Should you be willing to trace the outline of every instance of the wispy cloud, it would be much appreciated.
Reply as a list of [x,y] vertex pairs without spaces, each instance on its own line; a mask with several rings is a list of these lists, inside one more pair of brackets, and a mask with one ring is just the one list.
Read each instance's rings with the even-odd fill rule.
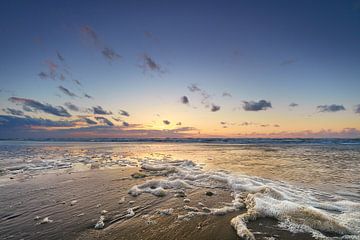
[[62,62],[66,61],[65,60],[63,56],[61,55],[59,51],[57,51],[56,54],[58,59]]
[[100,106],[95,106],[91,108],[90,107],[89,111],[95,114],[102,115],[110,115],[113,113],[110,111],[108,111],[104,109]]
[[102,51],[103,56],[108,60],[111,62],[120,58],[122,57],[112,49],[108,47],[105,47]]
[[90,95],[85,93],[84,96],[85,97],[89,99],[93,99],[94,98]]
[[97,122],[91,119],[87,118],[83,118],[84,121],[88,124],[92,125],[96,125],[97,123]]
[[77,97],[77,95],[66,88],[60,85],[59,87],[58,85],[58,89],[64,94],[71,97]]
[[262,100],[261,100],[257,102],[255,101],[243,101],[243,109],[246,111],[254,111],[267,110],[268,108],[272,108],[272,105],[270,101]]
[[100,45],[102,45],[100,40],[99,39],[97,34],[90,26],[86,25],[87,26],[83,26],[80,30],[82,34],[84,34],[85,37],[91,41],[92,41],[93,44],[97,46]]
[[129,117],[130,115],[127,111],[123,110],[121,110],[120,109],[119,114],[123,116]]
[[95,117],[95,119],[104,124],[110,126],[114,126],[114,125],[111,121],[104,117]]
[[170,125],[171,122],[168,120],[163,120],[163,123],[166,125]]
[[225,97],[232,97],[232,95],[228,92],[223,92],[222,96]]
[[147,72],[148,71],[152,72],[156,72],[160,74],[166,73],[165,72],[162,68],[160,64],[159,64],[149,55],[145,53],[145,54],[142,55],[141,58],[142,63],[138,66],[143,69],[143,72]]
[[66,109],[61,106],[56,107],[46,103],[45,104],[31,99],[21,98],[16,97],[12,97],[7,100],[16,104],[23,105],[23,110],[27,109],[31,111],[40,111],[53,115],[63,117],[69,117],[72,115],[68,113]]
[[23,111],[11,108],[7,108],[2,110],[6,113],[7,113],[11,115],[18,116],[23,116],[24,114],[24,112]]
[[114,49],[108,46],[100,39],[98,35],[93,28],[87,25],[81,28],[80,31],[86,39],[88,39],[96,48],[96,49],[100,50],[101,53],[103,57],[111,63],[112,62],[116,60],[121,58],[121,55],[117,53]]
[[64,105],[70,110],[78,112],[79,110],[80,112],[80,108],[74,104],[70,102],[66,102]]
[[300,105],[296,103],[295,103],[291,103],[290,102],[289,107],[296,107]]
[[188,86],[188,88],[190,92],[194,92],[201,91],[201,90],[198,86],[197,84],[192,84]]
[[354,112],[358,114],[360,114],[360,104],[356,105],[354,107]]
[[123,121],[123,123],[122,123],[124,127],[128,127],[130,124],[127,122]]
[[335,112],[342,111],[346,110],[344,106],[342,105],[334,104],[330,104],[332,105],[321,105],[317,106],[318,113],[319,112]]

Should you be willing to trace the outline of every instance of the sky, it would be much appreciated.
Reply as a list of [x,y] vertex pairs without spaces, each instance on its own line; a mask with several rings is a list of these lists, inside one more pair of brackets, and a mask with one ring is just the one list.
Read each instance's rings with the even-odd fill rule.
[[233,138],[250,137],[326,137],[359,138],[360,132],[360,1],[350,0],[256,1],[178,1],[172,0],[136,1],[34,1],[6,0],[0,2],[0,139],[17,138],[135,138],[229,137]]

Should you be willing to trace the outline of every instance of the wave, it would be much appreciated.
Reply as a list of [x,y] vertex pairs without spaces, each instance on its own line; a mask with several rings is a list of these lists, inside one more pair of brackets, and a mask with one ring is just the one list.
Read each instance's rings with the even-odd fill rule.
[[314,238],[319,239],[360,239],[360,203],[350,201],[341,197],[315,191],[302,189],[282,182],[276,182],[265,179],[243,175],[236,175],[222,171],[205,171],[198,165],[188,160],[169,161],[165,162],[157,160],[142,160],[141,165],[142,170],[148,174],[165,177],[159,179],[146,181],[129,189],[129,194],[136,197],[142,194],[152,194],[159,197],[164,196],[171,192],[184,192],[190,189],[215,189],[219,188],[228,192],[233,198],[232,202],[218,208],[201,208],[187,207],[188,213],[184,215],[179,215],[177,220],[190,220],[196,216],[215,215],[222,215],[232,212],[239,211],[239,215],[233,218],[230,223],[240,237],[247,239],[255,239],[254,235],[247,227],[248,221],[254,221],[259,218],[272,218],[277,220],[280,227],[292,232],[304,232],[311,233]]

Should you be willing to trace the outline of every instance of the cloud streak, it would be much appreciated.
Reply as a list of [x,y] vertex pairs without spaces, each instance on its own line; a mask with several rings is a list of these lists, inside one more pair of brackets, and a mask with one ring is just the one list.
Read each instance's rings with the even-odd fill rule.
[[318,113],[319,112],[335,112],[342,111],[346,110],[344,106],[342,105],[333,104],[329,105],[321,105],[317,106]]
[[110,115],[113,113],[110,111],[108,111],[104,109],[100,106],[95,106],[91,108],[90,107],[89,111],[95,114],[100,115]]
[[23,116],[24,114],[24,112],[23,111],[11,108],[10,108],[3,109],[4,112],[11,115],[18,116]]
[[66,88],[60,85],[59,87],[58,85],[58,89],[64,94],[71,97],[77,97],[77,95]]
[[53,106],[49,104],[45,103],[42,103],[35,100],[23,98],[16,97],[12,97],[8,99],[9,101],[16,104],[21,105],[25,108],[22,108],[27,111],[40,111],[53,115],[63,117],[70,117],[71,115],[72,114],[68,113],[66,109],[61,106]]

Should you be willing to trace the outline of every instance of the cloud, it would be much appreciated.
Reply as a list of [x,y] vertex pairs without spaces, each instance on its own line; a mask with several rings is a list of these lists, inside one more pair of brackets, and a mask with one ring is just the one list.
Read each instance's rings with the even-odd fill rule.
[[333,104],[329,105],[321,105],[317,106],[318,113],[319,112],[335,112],[342,111],[346,110],[344,106],[342,105]]
[[219,111],[221,107],[216,105],[212,104],[211,111],[214,112]]
[[112,113],[111,111],[107,111],[105,110],[100,106],[96,106],[94,107],[93,107],[89,109],[88,110],[93,113],[95,114],[102,115],[111,115]]
[[44,72],[40,72],[38,75],[41,79],[45,80],[49,78],[49,75],[48,74]]
[[257,102],[256,101],[252,101],[248,102],[249,101],[243,101],[243,109],[246,111],[256,111],[265,110],[269,108],[272,108],[271,101],[261,100]]
[[188,88],[190,92],[194,92],[201,91],[201,90],[198,86],[197,84],[192,84],[188,86]]
[[248,122],[247,121],[243,122],[237,125],[241,126],[245,126],[256,125],[258,124],[253,122]]
[[[78,86],[82,86],[81,82],[79,80],[73,79],[73,80]],[[86,95],[88,94],[84,94]],[[85,97],[86,97],[87,96],[85,96]],[[91,96],[90,97],[91,99]]]
[[85,93],[84,96],[85,97],[89,99],[93,99],[93,97],[92,96]]
[[77,97],[77,95],[66,88],[62,86],[58,86],[58,89],[64,94],[71,97]]
[[24,110],[27,111],[40,111],[53,115],[63,117],[69,117],[72,115],[68,113],[66,109],[60,106],[55,107],[51,105],[46,103],[44,104],[34,100],[30,99],[14,97],[12,97],[8,99],[8,100],[13,103],[22,105]]
[[181,102],[184,104],[189,104],[189,100],[187,96],[182,96],[181,98]]
[[59,51],[57,51],[56,54],[58,59],[62,62],[66,61],[65,60],[63,56],[61,55]]
[[110,126],[114,126],[114,125],[111,121],[104,117],[95,117],[95,119],[102,123],[107,125]]
[[127,111],[123,110],[121,110],[120,109],[119,114],[123,116],[129,117],[130,115]]
[[116,52],[115,50],[110,47],[106,46],[107,45],[103,43],[98,36],[98,35],[90,26],[86,25],[81,28],[80,31],[86,39],[90,40],[95,47],[99,50],[100,50],[102,55],[110,62],[111,62],[120,58],[121,58],[121,55]]
[[88,118],[83,118],[84,121],[88,124],[92,125],[96,125],[97,123],[97,122],[92,120]]
[[10,108],[3,109],[4,112],[9,114],[11,115],[18,116],[22,116],[24,115],[23,111],[11,108]]
[[296,103],[295,103],[291,103],[290,102],[289,107],[296,107],[300,105]]
[[112,49],[108,47],[105,47],[102,51],[103,56],[108,60],[110,61],[110,62],[118,59],[122,57]]
[[79,110],[80,112],[80,108],[72,103],[70,102],[66,102],[64,105],[70,110],[78,112]]
[[163,122],[165,125],[169,125],[170,123],[171,122],[167,120],[163,120]]
[[358,104],[354,106],[354,111],[356,114],[360,114],[360,104]]
[[97,34],[90,26],[86,25],[87,26],[83,26],[80,30],[83,35],[91,41],[92,41],[94,45],[99,46],[97,45],[101,45],[101,41],[99,39]]
[[163,73],[165,72],[160,65],[156,62],[155,61],[152,57],[147,54],[143,54],[141,58],[142,62],[143,62],[139,67],[143,69],[144,72],[149,71],[147,70],[154,72]]
[[232,97],[232,95],[231,94],[227,92],[223,92],[222,96],[225,97]]
[[182,124],[182,122],[177,122],[176,124],[177,126],[181,126]]
[[222,125],[226,125],[227,123],[223,121],[221,121],[220,124]]
[[[172,138],[191,137],[197,129],[190,127],[183,127],[172,129],[154,130],[156,129],[141,129],[142,125],[135,124],[131,125],[124,121],[122,126],[109,125],[105,120],[98,120],[101,121],[105,121],[103,125],[95,125],[96,122],[91,120],[88,122],[83,118],[71,121],[53,121],[48,119],[36,118],[28,118],[0,115],[0,130],[2,139],[33,139],[56,138],[138,138]],[[88,126],[76,125],[80,121],[84,121],[88,123]]]
[[280,125],[278,124],[274,124],[273,127],[280,127]]

